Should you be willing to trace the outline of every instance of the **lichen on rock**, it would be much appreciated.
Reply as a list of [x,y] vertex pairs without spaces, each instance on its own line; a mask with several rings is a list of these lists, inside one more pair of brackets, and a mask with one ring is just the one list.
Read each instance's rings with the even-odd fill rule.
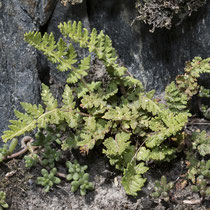
[[138,11],[138,15],[136,19],[141,20],[150,25],[152,25],[152,30],[151,28],[150,32],[154,32],[156,28],[165,28],[169,29],[171,28],[173,24],[180,24],[183,20],[186,17],[191,15],[193,11],[197,11],[200,7],[204,6],[206,2],[206,0],[141,0],[136,3],[136,7]]

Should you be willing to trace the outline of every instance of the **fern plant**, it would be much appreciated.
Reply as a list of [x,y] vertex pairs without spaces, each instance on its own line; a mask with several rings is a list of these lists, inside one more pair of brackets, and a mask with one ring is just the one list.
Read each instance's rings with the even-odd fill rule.
[[[195,58],[192,63],[187,66],[185,75],[178,77],[176,83],[171,83],[167,88],[165,99],[167,103],[159,103],[154,98],[154,91],[145,92],[141,82],[133,77],[125,67],[121,66],[116,52],[112,45],[111,39],[101,31],[99,34],[94,28],[90,33],[87,29],[82,28],[82,22],[69,22],[58,25],[61,33],[68,42],[61,38],[56,42],[52,33],[50,34],[45,33],[42,37],[40,32],[29,32],[25,34],[25,40],[30,44],[47,56],[50,61],[56,65],[58,70],[62,72],[68,71],[67,77],[61,104],[53,96],[48,86],[42,84],[42,90],[41,97],[44,105],[32,105],[28,103],[20,103],[25,111],[24,113],[15,110],[16,120],[10,120],[9,130],[5,131],[2,139],[6,142],[15,137],[22,135],[35,129],[45,129],[52,125],[60,126],[65,125],[68,131],[68,135],[58,140],[63,150],[75,148],[79,148],[82,153],[86,154],[96,145],[102,143],[104,147],[103,153],[107,155],[111,164],[123,172],[122,183],[127,194],[136,195],[147,179],[142,176],[149,168],[147,162],[152,161],[169,160],[174,157],[178,146],[171,144],[172,139],[176,139],[186,124],[190,115],[187,105],[192,96],[197,93],[198,88],[197,79],[200,73],[206,72],[210,73],[209,63],[209,59],[203,60],[200,58]],[[109,78],[105,84],[102,80],[96,81],[91,81],[87,80],[90,70],[93,71],[91,64],[91,57],[92,53],[101,62]],[[80,60],[72,43],[76,44],[86,49],[90,53]],[[180,82],[187,78],[187,85]]]

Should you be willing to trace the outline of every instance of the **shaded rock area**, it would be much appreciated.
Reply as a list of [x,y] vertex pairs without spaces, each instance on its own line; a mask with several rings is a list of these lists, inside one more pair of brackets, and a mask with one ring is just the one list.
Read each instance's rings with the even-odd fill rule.
[[26,43],[24,41],[24,33],[33,30],[39,30],[41,24],[45,24],[53,10],[53,4],[56,2],[48,0],[45,5],[40,2],[44,1],[30,0],[32,1],[24,0],[13,0],[9,1],[1,0],[0,3],[0,120],[0,134],[7,128],[8,120],[14,118],[14,109],[20,110],[20,102],[24,101],[32,103],[38,103],[39,101],[40,84],[38,59],[36,51]]

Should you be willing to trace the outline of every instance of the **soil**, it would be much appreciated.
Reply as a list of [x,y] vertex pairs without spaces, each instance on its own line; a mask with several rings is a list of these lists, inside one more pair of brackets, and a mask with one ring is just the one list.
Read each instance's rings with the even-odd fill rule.
[[[192,193],[190,186],[190,184],[185,181],[184,176],[187,171],[183,154],[176,158],[176,159],[169,163],[165,162],[155,166],[146,174],[147,179],[147,183],[139,193],[137,197],[127,196],[121,184],[121,177],[120,173],[110,166],[108,161],[105,156],[102,156],[98,151],[94,150],[87,156],[82,156],[77,153],[69,154],[69,159],[76,158],[80,164],[88,164],[88,172],[90,175],[90,181],[95,182],[95,190],[89,191],[85,196],[81,196],[79,192],[73,193],[70,190],[70,184],[63,180],[59,186],[53,188],[50,192],[46,193],[43,191],[42,187],[36,184],[36,179],[40,174],[41,169],[39,166],[30,170],[25,168],[23,159],[14,159],[5,163],[1,163],[0,172],[0,189],[6,193],[6,201],[9,205],[9,210],[94,210],[122,210],[126,209],[130,210],[141,209],[145,210],[149,209],[160,210],[166,209],[191,210],[210,210],[210,201],[209,197],[202,199],[198,193]],[[152,198],[150,195],[153,191],[155,180],[159,180],[162,175],[166,176],[168,182],[172,181],[176,184],[170,194],[170,202],[165,202],[161,200]]]

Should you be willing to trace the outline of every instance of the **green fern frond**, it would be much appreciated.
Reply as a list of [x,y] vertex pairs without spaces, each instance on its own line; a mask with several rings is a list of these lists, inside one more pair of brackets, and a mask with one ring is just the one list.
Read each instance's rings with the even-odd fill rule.
[[185,74],[183,75],[178,75],[176,78],[176,83],[179,90],[184,93],[187,94],[188,98],[188,100],[192,98],[192,96],[198,93],[199,87],[197,80],[201,73],[210,73],[210,58],[204,59],[203,60],[199,57],[195,57],[192,61],[193,62],[188,62],[188,63],[185,68]]
[[76,102],[75,104],[74,99],[74,98],[71,88],[67,85],[66,85],[62,96],[63,100],[62,101],[64,105],[63,108],[67,108],[74,109],[75,107]]
[[106,148],[106,150],[103,150],[103,154],[104,152],[107,156],[114,155],[121,155],[130,144],[130,141],[128,141],[130,138],[131,134],[123,132],[116,134],[115,138],[114,139],[111,137],[105,140],[104,143],[103,143]]
[[63,100],[62,101],[64,105],[61,107],[60,112],[61,114],[68,124],[70,128],[74,128],[77,127],[79,119],[79,115],[80,114],[76,113],[75,108],[76,102],[74,102],[74,97],[72,91],[68,85],[66,85],[64,91],[63,95],[62,96]]
[[68,37],[73,40],[72,41],[76,42],[80,44],[80,47],[86,48],[89,41],[89,34],[87,29],[86,28],[82,28],[82,24],[80,20],[78,23],[75,21],[72,23],[71,21],[67,21],[69,22],[60,23],[58,27],[60,30],[60,31],[64,37]]
[[21,103],[21,105],[25,111],[27,113],[22,113],[16,110],[14,112],[17,119],[18,120],[10,120],[11,125],[8,126],[9,130],[5,131],[4,130],[4,135],[2,135],[2,138],[4,142],[8,142],[7,141],[12,139],[25,133],[31,131],[35,128],[36,128],[36,120],[40,118],[39,117],[43,115],[44,111],[44,110],[40,104],[39,106],[28,104],[30,103]]
[[[105,36],[105,41],[104,46],[105,48],[104,53],[104,57],[105,65],[108,67],[114,65],[117,59],[116,51],[115,50],[112,46],[112,41],[108,35]],[[116,71],[121,72],[122,72],[121,75],[125,75],[124,74],[127,69],[126,68],[122,69],[123,68],[119,69]]]
[[167,157],[170,156],[174,155],[176,153],[176,149],[171,147],[171,148],[166,145],[160,145],[160,146],[152,148],[152,149],[149,155],[149,159],[161,161],[162,160],[166,160]]
[[167,104],[169,109],[173,112],[177,112],[186,111],[187,108],[188,98],[186,94],[181,92],[176,86],[174,81],[171,84],[166,87],[165,92],[165,100]]
[[57,100],[55,100],[47,86],[43,84],[42,87],[42,94],[41,92],[42,99],[45,105],[47,105],[45,111],[41,105],[38,106],[29,104],[30,103],[21,103],[22,106],[25,112],[26,113],[22,113],[20,112],[15,110],[15,113],[17,120],[12,120],[10,121],[11,125],[8,126],[9,130],[5,131],[4,130],[4,135],[2,137],[3,141],[7,142],[7,141],[12,139],[25,133],[34,130],[37,126],[40,128],[46,128],[47,124],[59,124],[60,121],[63,120],[63,116],[62,116],[60,111],[57,106]]
[[142,109],[147,111],[153,114],[153,116],[154,116],[161,113],[162,111],[160,107],[157,102],[156,102],[149,98],[140,94],[139,97],[139,102],[141,106]]
[[90,94],[92,95],[87,95],[83,96],[83,99],[81,101],[81,107],[90,109],[95,107],[98,108],[102,109],[106,106],[107,102],[101,98],[99,94]]
[[117,94],[118,92],[118,88],[116,83],[114,82],[110,82],[107,88],[106,87],[106,92],[105,93],[103,92],[102,98],[105,100],[107,100],[111,97]]
[[138,166],[136,166],[134,162],[130,164],[129,164],[127,168],[124,170],[124,174],[122,180],[122,184],[127,194],[135,196],[137,196],[137,191],[140,191],[146,181],[146,178],[142,178],[141,173],[143,171],[145,174],[146,170],[144,169],[141,172],[141,169],[142,165]]
[[166,124],[164,125],[168,126],[152,134],[147,138],[146,142],[146,146],[150,148],[152,148],[156,146],[158,146],[165,140],[169,137],[175,135],[180,131],[181,131],[187,122],[188,121],[189,113],[179,113],[179,114],[174,116],[171,112],[171,116],[167,115],[165,115],[162,119],[162,121]]
[[[124,86],[133,88],[136,87],[140,87],[143,91],[144,89],[142,83],[138,80],[130,76],[127,76],[123,78],[124,84],[123,82]],[[125,69],[123,69],[123,72],[125,72]]]
[[79,85],[76,91],[77,91],[77,95],[79,99],[80,98],[84,96],[89,92],[92,92],[96,90],[99,90],[102,83],[100,82],[92,82],[89,84],[79,83]]
[[[81,137],[82,141],[78,142],[77,147],[78,145],[81,149],[82,150],[87,152],[94,147],[96,143],[98,140],[102,140],[105,138],[105,134],[109,132],[112,125],[112,124],[110,121],[106,122],[105,120],[101,120],[101,119],[96,122],[95,121],[93,118],[89,121],[84,128],[84,129],[80,135],[80,139]],[[92,123],[92,130],[89,129],[89,125],[88,123],[91,123],[92,120],[93,125]],[[95,129],[93,129],[94,126]]]
[[128,121],[132,119],[132,115],[131,110],[126,106],[122,106],[124,107],[115,107],[108,110],[102,118],[109,120],[117,121],[126,120]]
[[33,120],[30,116],[27,121],[27,119],[24,120],[26,121],[16,120],[10,120],[11,125],[8,126],[9,130],[4,131],[2,137],[3,141],[6,142],[9,140],[13,139],[13,138],[21,135],[26,133],[27,132],[31,131],[36,128],[36,120]]
[[88,44],[89,52],[96,52],[96,45],[98,41],[97,30],[94,28],[91,33],[90,36],[90,40]]
[[80,63],[78,68],[74,68],[74,70],[70,72],[68,76],[66,81],[68,82],[66,83],[75,83],[77,82],[82,78],[88,75],[89,74],[85,71],[88,70],[90,67],[90,57],[91,59],[90,55],[86,57],[81,60],[81,63]]
[[24,35],[24,37],[25,41],[26,41],[37,49],[43,52],[48,58],[52,63],[58,63],[58,67],[57,65],[58,70],[63,71],[71,70],[72,69],[72,65],[76,63],[76,53],[72,45],[70,45],[68,49],[61,37],[56,45],[52,32],[49,36],[47,33],[42,37],[40,32],[29,32]]
[[140,147],[140,148],[137,154],[136,158],[138,161],[142,161],[140,160],[144,161],[148,161],[150,156],[150,150],[148,149],[145,148],[147,147]]
[[46,106],[46,110],[49,111],[53,110],[57,108],[58,104],[57,100],[55,99],[50,91],[49,87],[44,84],[42,84],[42,92],[41,94],[42,100]]
[[[26,113],[30,114],[33,118],[37,118],[43,114],[44,112],[44,111],[43,107],[39,104],[38,106],[34,104],[35,105],[29,104],[31,103],[22,102],[20,103],[23,108],[24,109]],[[17,111],[16,111],[16,116],[18,116],[17,112],[18,113]],[[21,119],[20,115],[19,114],[19,119]],[[18,112],[21,114],[23,113]]]

